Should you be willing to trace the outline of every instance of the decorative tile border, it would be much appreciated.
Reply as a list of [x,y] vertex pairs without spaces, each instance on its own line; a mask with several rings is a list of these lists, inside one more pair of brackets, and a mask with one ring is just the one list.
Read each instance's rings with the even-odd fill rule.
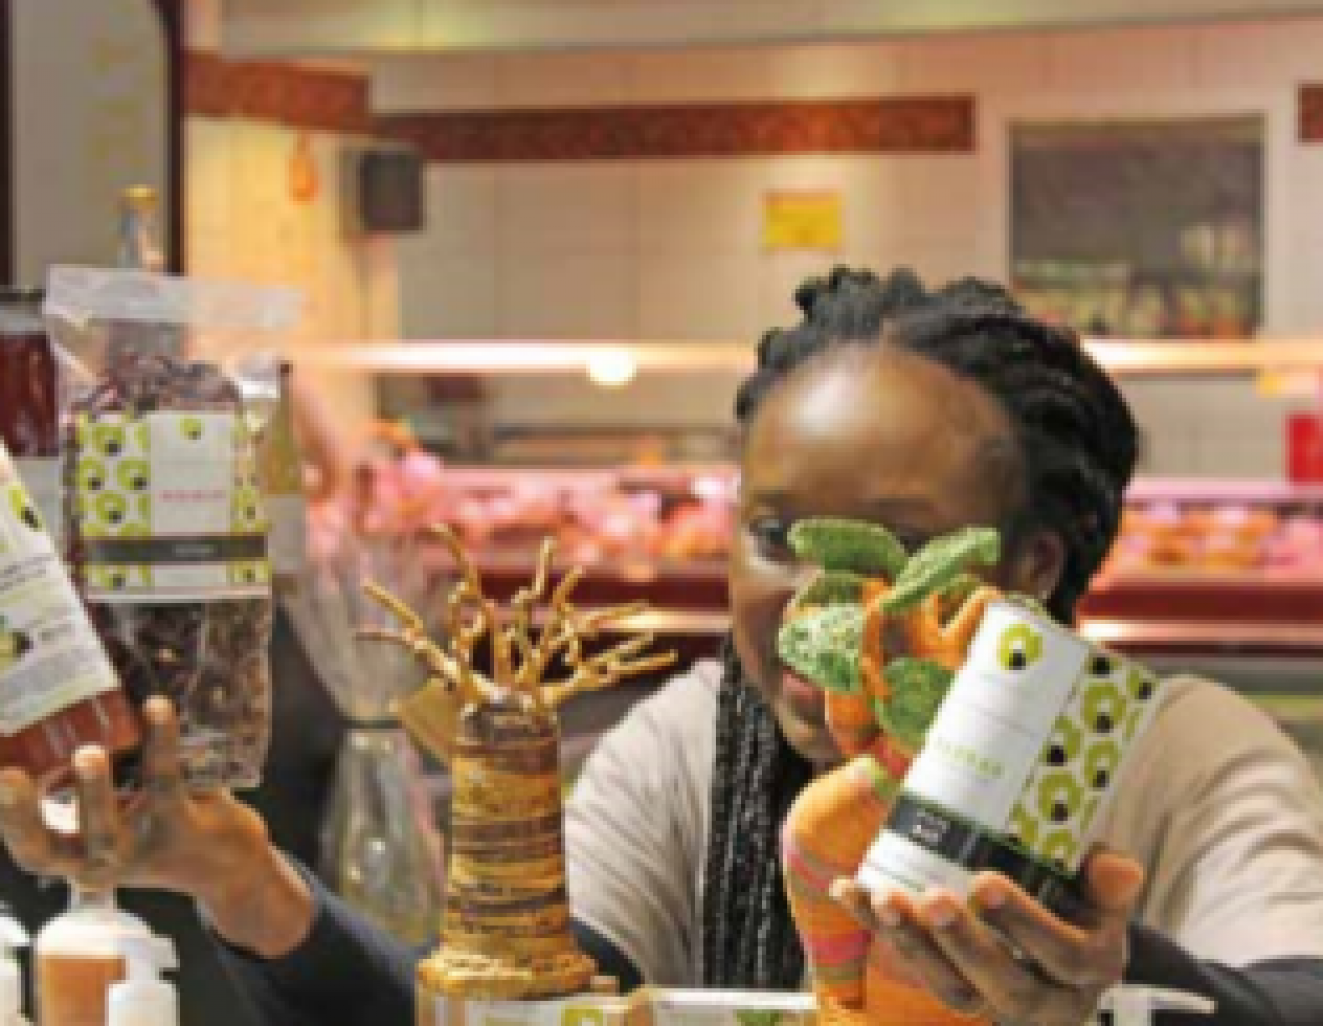
[[279,62],[232,62],[211,53],[191,52],[187,56],[183,86],[185,111],[191,115],[222,117],[237,116],[277,122],[295,127],[352,134],[370,133],[375,130],[368,109],[368,83],[359,75],[308,68]]
[[1303,143],[1323,143],[1323,84],[1305,84],[1300,87],[1299,100],[1299,140]]
[[894,153],[971,152],[975,145],[975,102],[971,96],[900,97],[830,100],[429,113],[372,117],[369,110],[367,81],[356,75],[269,62],[230,62],[212,54],[192,53],[187,57],[184,90],[187,113],[208,116],[243,116],[312,129],[379,136],[409,142],[428,159],[445,162],[482,162],[714,156],[721,157],[807,153]]
[[615,107],[590,109],[527,110],[386,116],[376,122],[389,136],[410,142],[429,159],[450,162],[540,161],[619,158],[724,157],[809,153],[901,153],[973,151],[976,138],[973,97],[917,97],[812,101]]

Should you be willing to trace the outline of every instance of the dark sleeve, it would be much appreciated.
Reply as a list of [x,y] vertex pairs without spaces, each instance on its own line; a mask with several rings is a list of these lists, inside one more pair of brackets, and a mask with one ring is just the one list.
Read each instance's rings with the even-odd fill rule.
[[415,1022],[414,993],[415,967],[421,955],[377,928],[334,896],[309,873],[304,872],[318,904],[313,926],[302,946],[280,960],[262,960],[216,940],[222,962],[233,981],[258,1013],[258,1021],[269,1026],[378,1026]]
[[1132,926],[1130,933],[1131,954],[1125,982],[1174,989],[1202,995],[1217,1003],[1217,1012],[1212,1016],[1164,1013],[1154,1020],[1161,1026],[1302,1026],[1319,1026],[1323,1021],[1323,960],[1310,958],[1272,960],[1241,969],[1199,960],[1171,940],[1146,927]]
[[618,983],[620,993],[627,994],[643,984],[641,972],[616,946],[591,927],[576,920],[572,924],[574,936],[581,950],[592,958],[597,966],[599,975],[613,977]]
[[[215,939],[227,972],[256,1011],[260,1022],[272,1026],[322,1026],[333,1021],[338,1026],[379,1026],[415,1022],[415,968],[425,952],[409,948],[365,920],[327,890],[311,873],[304,872],[318,906],[312,930],[300,947],[281,960],[261,960]],[[623,994],[642,984],[640,973],[614,945],[590,928],[575,921],[573,928],[576,941],[597,963],[601,974],[616,977]]]

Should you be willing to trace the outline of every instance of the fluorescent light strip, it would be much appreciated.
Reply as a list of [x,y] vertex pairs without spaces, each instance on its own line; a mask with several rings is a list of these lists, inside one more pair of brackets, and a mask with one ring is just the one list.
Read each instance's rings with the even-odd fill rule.
[[[298,346],[289,354],[296,363],[317,370],[371,372],[388,374],[457,373],[519,374],[536,373],[586,373],[593,360],[612,350],[630,355],[641,373],[746,372],[752,369],[755,349],[751,343],[722,341],[597,341],[456,339],[444,341],[372,342],[330,342]],[[1119,375],[1144,375],[1198,373],[1242,373],[1269,370],[1323,370],[1323,340],[1262,340],[1243,342],[1105,340],[1088,339],[1084,345],[1105,368]]]

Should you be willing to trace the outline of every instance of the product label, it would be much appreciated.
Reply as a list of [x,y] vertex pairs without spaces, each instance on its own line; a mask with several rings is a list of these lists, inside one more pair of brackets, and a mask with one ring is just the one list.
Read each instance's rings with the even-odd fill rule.
[[1130,747],[1146,726],[1156,704],[1157,681],[1141,667],[1089,645],[1073,633],[1008,602],[991,605],[905,783],[905,792],[867,857],[859,880],[871,888],[890,886],[918,893],[932,885],[963,891],[968,869],[1022,861],[1028,870],[1038,866],[1063,877],[1075,874]]
[[7,459],[0,458],[0,598],[0,734],[13,735],[76,703],[119,687],[117,679],[41,522],[39,513]]
[[812,994],[771,992],[682,990],[663,988],[649,988],[638,1004],[646,1014],[632,1020],[630,1026],[808,1026],[817,1021],[816,1000]]
[[80,417],[77,423],[76,508],[82,542],[82,563],[88,597],[95,602],[168,603],[263,597],[269,594],[270,571],[267,553],[267,517],[259,484],[254,448],[242,419],[230,413],[167,413],[134,416],[114,414]]
[[62,499],[61,462],[59,458],[42,458],[38,459],[14,459],[18,475],[54,544],[57,553],[62,551],[63,517]]
[[677,990],[644,986],[625,998],[608,995],[587,994],[565,999],[522,1001],[489,1001],[422,995],[418,1003],[420,1026],[811,1026],[818,1019],[813,994],[708,990]]
[[421,997],[419,1003],[419,1026],[625,1026],[626,1000],[615,996],[586,994],[572,998],[522,1001],[472,1000],[450,997]]

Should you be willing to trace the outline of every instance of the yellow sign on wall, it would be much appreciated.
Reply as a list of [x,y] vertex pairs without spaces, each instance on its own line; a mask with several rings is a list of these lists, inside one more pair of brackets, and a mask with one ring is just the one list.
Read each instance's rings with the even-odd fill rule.
[[843,209],[840,193],[825,191],[778,191],[766,194],[764,208],[764,248],[769,251],[807,250],[834,251],[841,248],[843,237]]

